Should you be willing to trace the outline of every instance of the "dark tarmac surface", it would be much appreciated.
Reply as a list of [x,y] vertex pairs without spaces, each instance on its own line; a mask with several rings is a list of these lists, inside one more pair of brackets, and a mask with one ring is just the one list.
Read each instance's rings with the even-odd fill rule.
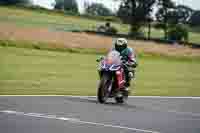
[[200,99],[177,98],[142,98],[134,97],[129,98],[128,103],[123,105],[117,105],[112,100],[103,105],[96,102],[96,98],[88,97],[90,98],[82,97],[83,98],[75,97],[67,97],[62,96],[54,97],[10,97],[6,96],[4,97],[0,97],[0,133],[151,133],[155,132],[160,133],[200,133]]

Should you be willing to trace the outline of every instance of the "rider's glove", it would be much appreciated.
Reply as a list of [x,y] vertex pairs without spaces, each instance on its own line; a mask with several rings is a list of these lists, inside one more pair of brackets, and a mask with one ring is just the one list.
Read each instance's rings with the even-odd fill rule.
[[96,58],[96,62],[99,62],[103,60],[105,58],[102,56],[100,57],[97,59]]
[[135,68],[138,66],[137,62],[133,62],[132,66]]

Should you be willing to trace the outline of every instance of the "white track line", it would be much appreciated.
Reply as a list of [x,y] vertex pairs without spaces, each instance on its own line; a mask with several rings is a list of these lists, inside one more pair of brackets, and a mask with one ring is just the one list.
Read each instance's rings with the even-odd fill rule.
[[174,97],[170,96],[172,97],[166,96],[128,96],[131,98],[151,98],[164,99],[200,99],[200,97]]
[[[79,98],[96,98],[96,96],[79,96],[65,95],[1,95],[0,97],[28,97],[26,96],[32,97],[30,96],[35,97],[39,96],[42,97],[64,97]],[[176,97],[162,96],[129,96],[129,98],[146,98],[161,99],[200,99],[200,97]]]
[[78,119],[72,118],[62,117],[58,117],[55,115],[48,115],[37,113],[28,113],[20,112],[9,110],[4,110],[0,111],[0,113],[1,113],[13,115],[22,116],[36,117],[39,118],[53,119],[55,120],[66,121],[74,123],[79,123],[91,125],[98,126],[106,127],[115,128],[127,130],[136,131],[147,133],[160,133],[158,132],[149,130],[145,130],[136,128],[131,128],[123,126],[113,125],[106,124],[93,122],[83,121]]

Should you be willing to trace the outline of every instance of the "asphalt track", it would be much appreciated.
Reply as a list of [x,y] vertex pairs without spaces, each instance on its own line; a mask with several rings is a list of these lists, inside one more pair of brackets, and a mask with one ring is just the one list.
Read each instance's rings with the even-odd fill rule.
[[123,105],[117,105],[112,100],[104,105],[96,103],[96,97],[70,97],[66,96],[54,97],[31,96],[23,97],[13,97],[5,96],[0,98],[0,133],[200,133],[200,98],[168,98],[136,97],[129,98],[128,103]]

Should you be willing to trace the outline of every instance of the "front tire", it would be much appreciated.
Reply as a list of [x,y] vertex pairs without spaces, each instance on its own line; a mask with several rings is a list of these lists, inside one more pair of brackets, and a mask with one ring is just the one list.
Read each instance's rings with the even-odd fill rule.
[[103,74],[100,81],[97,94],[97,101],[98,99],[99,103],[103,103],[101,104],[105,103],[109,96],[109,90],[108,90],[112,83],[110,79],[110,76],[107,74]]

